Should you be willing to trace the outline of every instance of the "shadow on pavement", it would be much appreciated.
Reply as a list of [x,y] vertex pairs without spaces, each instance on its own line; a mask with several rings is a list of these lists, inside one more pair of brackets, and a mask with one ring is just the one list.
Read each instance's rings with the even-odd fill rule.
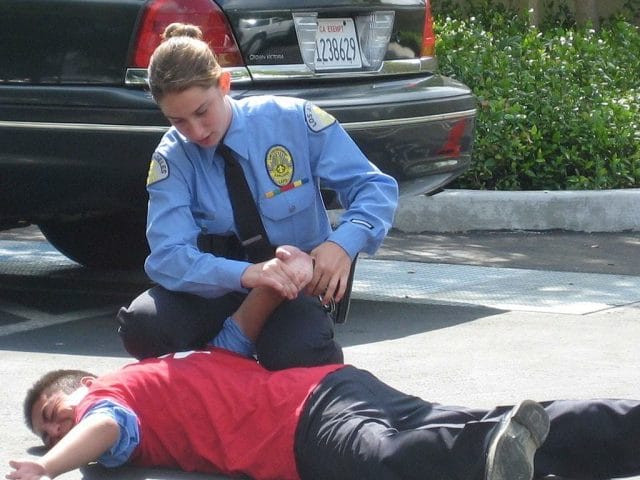
[[[107,468],[95,463],[79,469],[80,480],[206,480],[221,480],[230,478],[221,475],[209,474],[192,473],[171,469],[140,468],[128,466],[116,468]],[[26,450],[27,454],[31,456],[38,457],[43,456],[46,452],[45,447],[40,445],[31,447]],[[241,479],[250,477],[233,477]]]
[[345,324],[336,326],[336,338],[343,347],[352,346],[402,338],[412,335],[453,327],[453,326],[500,314],[501,310],[482,307],[456,306],[443,306],[431,304],[398,303],[392,302],[378,302],[353,300],[348,320]]
[[[97,465],[92,465],[81,470],[81,480],[206,480],[226,480],[232,478],[214,474],[189,473],[178,470],[125,467],[109,469]],[[249,479],[249,477],[243,476],[233,477],[235,479]]]
[[[411,335],[447,328],[460,324],[499,314],[500,310],[481,307],[464,307],[448,306],[444,308],[438,305],[363,301],[353,300],[349,317],[346,323],[336,326],[336,338],[343,347],[372,343],[401,338]],[[92,318],[85,318],[0,337],[0,350],[93,356],[128,357],[119,340],[115,318],[117,306],[108,313]]]
[[0,337],[0,350],[6,350],[16,352],[33,352],[57,354],[115,357],[131,358],[124,349],[117,334],[117,327],[115,319],[116,309],[112,315],[104,315],[94,318],[86,318]]

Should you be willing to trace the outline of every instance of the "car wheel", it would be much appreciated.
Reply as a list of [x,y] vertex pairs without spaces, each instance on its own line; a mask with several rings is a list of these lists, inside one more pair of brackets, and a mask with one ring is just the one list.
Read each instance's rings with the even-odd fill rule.
[[145,235],[145,226],[144,219],[140,220],[131,219],[128,215],[113,216],[67,221],[69,220],[44,223],[38,225],[45,238],[58,250],[68,258],[87,267],[96,268],[114,268],[118,269],[141,268],[149,251]]

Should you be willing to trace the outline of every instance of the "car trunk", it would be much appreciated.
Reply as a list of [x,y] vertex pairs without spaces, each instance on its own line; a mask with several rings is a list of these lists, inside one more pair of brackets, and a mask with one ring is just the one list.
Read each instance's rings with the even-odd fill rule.
[[424,23],[425,10],[424,1],[394,1],[382,2],[378,0],[355,2],[332,2],[331,7],[317,7],[322,2],[309,2],[294,0],[278,1],[278,10],[269,7],[273,2],[256,0],[248,1],[231,0],[219,2],[227,15],[245,61],[247,65],[288,65],[304,63],[299,46],[300,32],[295,25],[294,17],[310,12],[317,14],[317,19],[338,18],[358,20],[374,12],[394,12],[395,17],[391,17],[393,25],[388,46],[383,54],[384,60],[416,58],[420,56]]
[[[189,9],[172,2],[147,2],[143,0],[1,0],[0,5],[0,43],[4,52],[0,57],[0,85],[124,85],[128,67],[147,67],[132,65],[137,46],[136,40],[145,4],[179,13],[166,15],[161,22],[182,21],[197,23],[206,17],[199,14],[188,16]],[[310,74],[298,79],[306,81],[336,77],[370,77],[381,64],[369,64],[360,32],[362,63],[355,66],[334,65],[325,70],[309,63],[310,52],[301,53],[300,44],[302,37],[300,25],[296,25],[295,18],[311,12],[318,19],[343,19],[352,23],[359,30],[374,23],[365,21],[368,14],[375,12],[390,12],[387,22],[393,25],[382,42],[381,61],[416,59],[420,57],[425,13],[424,3],[419,1],[370,1],[335,3],[330,7],[317,7],[318,2],[250,0],[217,1],[226,18],[231,32],[225,39],[238,45],[243,63],[232,65],[247,72],[245,82],[259,84],[276,79],[288,81],[297,76],[288,69],[293,65],[307,65]],[[200,0],[196,8],[215,10],[215,4]],[[158,38],[164,26],[155,21],[153,37]],[[275,67],[275,70],[253,69],[252,67]],[[372,38],[378,33],[371,30],[366,38]],[[398,75],[395,67],[393,72],[384,73]],[[135,86],[145,86],[143,80]]]

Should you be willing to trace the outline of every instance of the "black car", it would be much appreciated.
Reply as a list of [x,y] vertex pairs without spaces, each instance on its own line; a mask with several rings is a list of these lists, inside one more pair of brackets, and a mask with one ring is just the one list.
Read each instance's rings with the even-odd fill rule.
[[470,162],[476,110],[475,98],[466,86],[436,73],[435,41],[429,3],[420,0],[73,0],[1,0],[0,9],[0,230],[36,223],[50,242],[69,258],[88,266],[126,267],[140,265],[147,251],[144,229],[146,206],[145,181],[151,154],[168,125],[146,89],[146,66],[165,26],[175,21],[199,24],[222,64],[232,75],[232,96],[239,97],[267,94],[297,96],[314,102],[337,118],[372,162],[399,181],[401,195],[430,193],[447,184],[466,169]]

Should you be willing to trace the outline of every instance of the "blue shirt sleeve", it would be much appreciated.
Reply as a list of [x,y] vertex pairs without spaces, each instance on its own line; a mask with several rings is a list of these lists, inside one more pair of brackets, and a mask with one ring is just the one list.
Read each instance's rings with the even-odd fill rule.
[[120,428],[120,434],[118,439],[113,446],[98,459],[98,463],[110,468],[120,466],[126,463],[140,442],[140,435],[137,416],[134,412],[115,403],[109,400],[103,400],[88,409],[83,418],[95,415],[105,415],[113,419],[117,423]]
[[[311,163],[314,173],[320,180],[320,186],[334,190],[345,209],[340,218],[336,229],[329,235],[328,239],[339,245],[353,258],[360,252],[374,255],[392,225],[398,201],[398,186],[395,179],[383,173],[367,159],[360,149],[336,120],[324,128],[318,129],[308,129]],[[317,107],[306,105],[313,111]]]
[[251,357],[256,354],[254,343],[247,337],[234,320],[229,316],[225,321],[222,329],[209,343],[210,345],[228,350],[239,354],[246,357]]

